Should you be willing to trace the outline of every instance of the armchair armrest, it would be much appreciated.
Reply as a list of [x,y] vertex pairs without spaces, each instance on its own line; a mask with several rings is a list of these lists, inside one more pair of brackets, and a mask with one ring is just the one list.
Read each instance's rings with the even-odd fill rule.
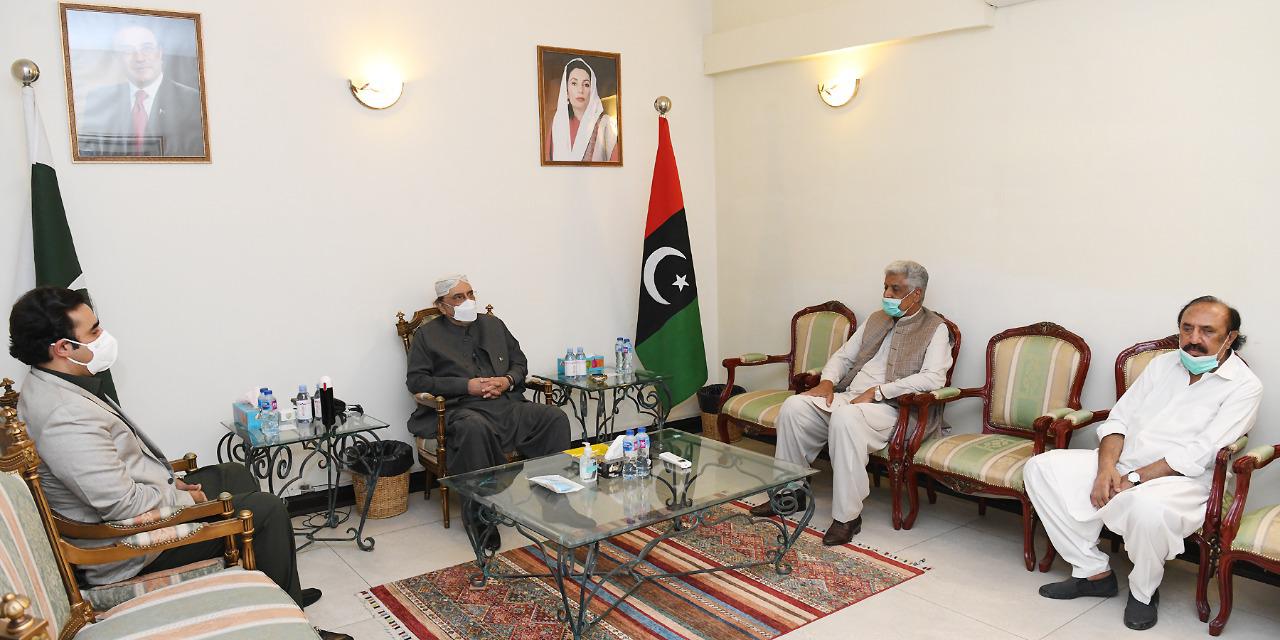
[[913,405],[918,407],[918,427],[911,435],[910,439],[907,443],[904,455],[911,456],[919,449],[925,435],[924,420],[933,405],[944,405],[959,399],[975,397],[980,398],[986,393],[986,387],[969,388],[945,387],[933,391],[913,394],[904,394],[896,398],[901,406]]
[[418,404],[432,408],[440,411],[444,410],[445,401],[444,398],[427,392],[422,392],[413,394],[414,399]]
[[198,469],[197,460],[197,455],[193,452],[189,452],[180,459],[171,461],[169,463],[175,473],[187,473]]
[[9,592],[4,594],[0,601],[0,640],[48,640],[48,622],[44,619],[30,615],[31,604],[30,599],[24,595]]
[[1206,508],[1206,514],[1203,526],[1203,531],[1206,537],[1216,537],[1221,526],[1221,518],[1224,505],[1227,471],[1231,464],[1231,458],[1246,447],[1248,443],[1248,438],[1245,434],[1229,445],[1223,447],[1216,453],[1209,498]]
[[821,380],[821,369],[817,368],[795,374],[791,378],[792,387],[799,393],[802,393],[817,386]]
[[1078,410],[1070,408],[1058,408],[1047,413],[1035,422],[1033,426],[1039,431],[1044,424],[1044,434],[1047,440],[1052,440],[1055,448],[1066,448],[1069,444],[1069,440],[1073,432],[1106,419],[1109,414],[1109,410]]
[[211,540],[224,539],[228,546],[228,558],[237,552],[235,540],[239,537],[242,542],[238,551],[242,567],[252,570],[255,566],[252,544],[254,530],[251,511],[242,510],[232,518],[209,522],[185,523],[132,535],[106,547],[84,548],[76,546],[59,536],[57,543],[69,563],[79,565],[99,564],[119,561],[156,552]]
[[525,387],[543,395],[544,401],[547,405],[554,405],[552,398],[553,385],[550,381],[538,376],[529,376],[524,383]]
[[726,368],[727,372],[725,388],[718,400],[717,407],[717,413],[731,395],[734,384],[737,367],[756,366],[789,361],[789,355],[767,355],[756,353],[749,353],[737,358],[727,358],[722,361],[722,365]]
[[118,538],[152,531],[207,518],[220,517],[231,518],[234,512],[231,493],[223,492],[217,499],[186,507],[161,507],[127,520],[99,523],[85,523],[67,519],[55,513],[53,519],[59,535],[79,539],[107,539]]
[[1221,548],[1229,548],[1237,533],[1245,509],[1252,473],[1270,464],[1280,453],[1280,445],[1264,445],[1250,450],[1235,461],[1232,468],[1236,474],[1236,488],[1233,501],[1229,510],[1219,528]]

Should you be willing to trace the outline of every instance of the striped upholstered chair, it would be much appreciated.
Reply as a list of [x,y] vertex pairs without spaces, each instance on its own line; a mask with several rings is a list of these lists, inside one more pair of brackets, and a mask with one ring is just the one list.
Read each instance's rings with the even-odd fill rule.
[[[1198,569],[1197,596],[1197,610],[1202,621],[1207,621],[1210,611],[1207,599],[1207,584],[1219,560],[1221,519],[1223,513],[1230,507],[1232,496],[1227,480],[1227,473],[1233,457],[1247,447],[1248,437],[1243,435],[1235,442],[1219,450],[1216,455],[1209,500],[1207,504],[1204,525],[1190,537],[1200,549],[1201,559]],[[1141,342],[1122,350],[1115,361],[1114,372],[1117,400],[1128,390],[1155,357],[1177,350],[1179,337],[1172,335],[1160,339]],[[1110,410],[1079,410],[1051,421],[1046,435],[1055,448],[1067,448],[1072,433],[1107,419]],[[1047,569],[1053,560],[1054,552],[1051,545],[1042,562],[1042,568]],[[1118,551],[1118,538],[1112,537],[1112,551]]]
[[[1233,468],[1236,474],[1234,500],[1221,524],[1219,541],[1221,554],[1217,569],[1220,597],[1220,610],[1209,626],[1210,635],[1217,636],[1221,633],[1231,613],[1233,593],[1233,569],[1237,562],[1250,563],[1273,573],[1280,573],[1280,504],[1272,504],[1245,512],[1252,473],[1270,464],[1280,453],[1280,445],[1266,445],[1251,450],[1235,461]],[[1201,620],[1207,619],[1208,608],[1205,602]],[[1202,546],[1201,566],[1206,564],[1205,552]],[[1201,575],[1200,584],[1207,584],[1208,578]]]
[[[802,309],[792,317],[790,351],[781,355],[766,355],[762,353],[748,353],[736,358],[725,359],[722,363],[727,371],[725,390],[719,401],[720,409],[717,421],[718,438],[726,443],[731,440],[730,428],[740,429],[753,434],[774,434],[776,419],[783,403],[790,396],[810,389],[818,383],[821,370],[831,356],[856,331],[857,323],[855,315],[849,308],[837,301],[828,302]],[[788,385],[786,389],[771,389],[751,391],[731,397],[737,368],[785,362],[788,366]]]
[[986,353],[986,383],[981,387],[963,389],[952,387],[914,396],[922,412],[932,405],[946,404],[962,398],[983,399],[983,423],[981,432],[938,436],[925,440],[923,430],[916,430],[904,455],[912,456],[906,478],[911,509],[902,526],[910,530],[918,513],[918,484],[921,476],[928,476],[958,492],[979,497],[979,513],[985,513],[985,498],[1014,499],[1021,503],[1024,534],[1024,561],[1029,572],[1036,567],[1034,544],[1035,514],[1023,483],[1023,469],[1028,458],[1045,450],[1048,428],[1053,420],[1080,409],[1080,394],[1090,362],[1090,349],[1080,337],[1055,323],[1043,322],[1004,331],[990,339]]
[[[183,638],[192,636],[220,640],[254,640],[265,637],[314,640],[318,637],[301,610],[286,593],[260,572],[233,568],[151,591],[100,613],[82,597],[73,577],[72,561],[91,563],[122,559],[125,554],[139,555],[174,546],[173,542],[148,545],[118,545],[87,550],[75,548],[59,538],[38,478],[39,458],[13,408],[5,407],[2,412],[5,449],[0,455],[0,583],[0,597],[9,625],[0,625],[0,638],[22,640],[77,638],[87,640],[145,637]],[[228,521],[235,528],[212,522],[195,534],[201,540],[234,536],[242,539],[244,566],[253,567],[251,547],[252,517],[245,511],[241,519]]]

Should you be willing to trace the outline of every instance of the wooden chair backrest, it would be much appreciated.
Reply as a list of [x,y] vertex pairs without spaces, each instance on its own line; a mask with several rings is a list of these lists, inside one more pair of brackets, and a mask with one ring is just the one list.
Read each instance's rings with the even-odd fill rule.
[[956,324],[939,312],[937,315],[941,318],[948,328],[951,340],[951,350],[952,362],[947,372],[944,386],[951,386],[952,376],[957,363],[962,339],[961,332]]
[[839,301],[830,301],[804,308],[793,315],[791,325],[790,348],[787,361],[790,367],[790,373],[793,380],[796,374],[823,367],[831,356],[857,329],[857,320],[853,311]]
[[1133,383],[1154,357],[1178,349],[1178,338],[1176,334],[1156,340],[1141,342],[1131,346],[1120,352],[1116,360],[1114,369],[1115,377],[1116,399],[1118,400]]
[[[424,324],[440,317],[441,313],[437,307],[433,306],[415,311],[410,318],[406,321],[404,312],[397,311],[396,333],[401,338],[406,354],[411,347],[413,336],[417,329]],[[486,305],[486,314],[492,315],[493,305]]]
[[986,355],[986,382],[984,396],[984,433],[999,433],[1023,437],[1031,437],[1035,419],[1050,410],[1066,407],[1079,410],[1081,392],[1090,362],[1090,349],[1083,339],[1061,326],[1050,322],[1040,322],[1026,326],[1009,329],[993,337],[989,342]]

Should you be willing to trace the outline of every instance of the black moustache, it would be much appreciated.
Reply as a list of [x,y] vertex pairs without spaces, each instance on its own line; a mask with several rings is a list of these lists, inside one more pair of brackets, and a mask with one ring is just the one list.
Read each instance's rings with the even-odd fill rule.
[[1202,348],[1197,346],[1192,346],[1188,346],[1183,348],[1183,350],[1190,354],[1194,353],[1198,353],[1201,355],[1206,355],[1208,352]]

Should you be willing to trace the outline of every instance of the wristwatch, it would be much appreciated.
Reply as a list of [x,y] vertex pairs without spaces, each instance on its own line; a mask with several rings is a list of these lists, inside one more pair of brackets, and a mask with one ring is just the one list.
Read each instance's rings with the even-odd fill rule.
[[873,396],[875,401],[879,402],[885,399],[883,395],[879,386],[874,387],[874,394]]
[[1137,471],[1131,471],[1126,475],[1126,479],[1136,486],[1142,483],[1142,480],[1140,476]]

